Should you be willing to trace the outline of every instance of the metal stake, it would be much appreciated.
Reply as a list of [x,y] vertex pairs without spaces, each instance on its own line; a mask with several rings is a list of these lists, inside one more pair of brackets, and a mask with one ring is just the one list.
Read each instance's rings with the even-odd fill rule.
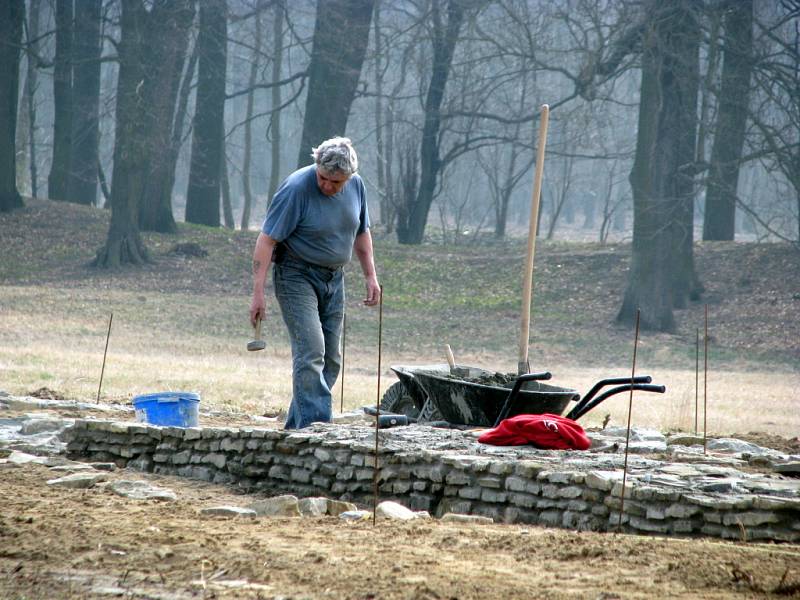
[[704,454],[707,454],[707,384],[708,362],[708,304],[705,304],[705,322],[704,345],[704,431],[703,440]]
[[373,486],[374,490],[373,507],[373,526],[376,526],[376,511],[378,503],[379,494],[378,483],[378,471],[379,459],[378,455],[379,447],[380,399],[381,371],[382,341],[382,324],[383,302],[383,287],[380,285],[379,308],[378,349],[378,364],[377,383],[376,406],[375,433],[375,444],[373,472]]
[[627,475],[628,455],[628,451],[630,436],[633,392],[633,388],[636,366],[636,361],[639,333],[640,311],[637,307],[635,327],[635,336],[633,354],[631,381],[631,387],[629,399],[629,406],[627,422],[626,443],[624,460],[623,479],[621,493],[620,513],[616,531],[619,532],[621,528],[624,511],[624,506],[625,490]]
[[341,385],[340,408],[340,413],[343,413],[344,395],[345,362],[346,342],[346,312],[343,316],[342,335],[342,348],[341,371]]
[[699,390],[699,327],[696,330],[696,355],[695,400],[695,407],[694,430],[696,436],[699,430],[698,430]]
[[112,310],[110,317],[108,326],[107,337],[105,345],[104,354],[102,365],[101,374],[97,394],[96,403],[99,403],[104,371],[106,360],[107,352],[109,341],[113,318],[113,312]]

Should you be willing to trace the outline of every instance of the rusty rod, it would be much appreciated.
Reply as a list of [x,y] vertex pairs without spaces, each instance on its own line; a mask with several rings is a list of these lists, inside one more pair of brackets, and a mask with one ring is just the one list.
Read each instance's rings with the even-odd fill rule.
[[631,378],[631,388],[629,398],[629,402],[627,424],[625,453],[624,458],[623,479],[621,493],[620,515],[617,525],[617,533],[621,528],[624,512],[625,489],[627,476],[627,470],[629,450],[628,449],[630,440],[633,388],[635,376],[637,351],[638,343],[640,319],[640,311],[637,307],[635,326],[635,334],[633,354]]
[[383,290],[383,286],[380,286],[379,305],[378,340],[378,358],[377,381],[376,407],[375,430],[375,449],[374,454],[373,477],[373,526],[376,526],[376,511],[378,503],[379,494],[378,483],[378,470],[379,462],[378,458],[379,446],[380,399],[381,373],[382,339]]
[[343,413],[344,395],[345,362],[346,344],[346,311],[343,316],[342,335],[342,342],[341,375],[341,384],[340,407],[340,413]]
[[696,328],[696,348],[695,383],[695,403],[694,426],[694,432],[696,436],[698,433],[698,422],[699,400],[699,328]]
[[704,323],[705,321],[704,344],[704,409],[703,440],[704,454],[707,454],[707,384],[708,362],[708,304],[705,304],[705,316]]
[[104,370],[106,361],[107,352],[112,324],[113,318],[113,310],[110,315],[108,326],[107,335],[105,346],[100,379],[99,383],[98,388],[96,403],[99,403],[102,384],[104,374]]

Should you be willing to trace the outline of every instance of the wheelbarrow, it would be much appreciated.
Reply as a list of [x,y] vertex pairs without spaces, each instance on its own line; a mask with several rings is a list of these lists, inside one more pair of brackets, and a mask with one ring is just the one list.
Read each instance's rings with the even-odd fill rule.
[[650,376],[608,378],[598,381],[583,397],[574,389],[542,383],[553,378],[549,372],[527,374],[516,377],[502,374],[471,366],[451,366],[447,364],[417,366],[391,366],[400,380],[386,390],[381,402],[381,412],[404,416],[411,421],[435,423],[440,422],[459,427],[495,427],[505,418],[521,414],[563,414],[570,403],[575,403],[565,416],[575,421],[611,396],[626,391],[634,390],[661,393],[665,391],[664,385],[652,385]]

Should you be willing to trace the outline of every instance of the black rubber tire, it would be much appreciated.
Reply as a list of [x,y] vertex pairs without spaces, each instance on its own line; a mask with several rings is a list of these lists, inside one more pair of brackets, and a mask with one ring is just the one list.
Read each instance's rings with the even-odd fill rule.
[[420,411],[413,398],[408,392],[402,382],[398,381],[389,387],[384,394],[380,403],[380,409],[389,413],[406,415],[411,418],[418,418]]

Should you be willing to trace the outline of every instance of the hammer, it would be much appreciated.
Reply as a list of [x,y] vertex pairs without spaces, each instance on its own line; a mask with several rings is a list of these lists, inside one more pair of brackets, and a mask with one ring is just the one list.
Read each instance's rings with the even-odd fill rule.
[[247,351],[254,351],[263,350],[266,346],[265,342],[261,338],[261,328],[262,320],[260,316],[257,319],[255,329],[255,340],[248,342],[247,347]]

